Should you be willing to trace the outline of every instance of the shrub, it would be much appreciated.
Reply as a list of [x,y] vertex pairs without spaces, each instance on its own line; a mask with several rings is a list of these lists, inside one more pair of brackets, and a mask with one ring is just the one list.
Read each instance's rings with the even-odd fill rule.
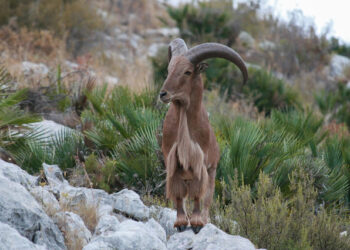
[[330,40],[330,50],[338,54],[345,56],[350,57],[350,46],[346,44],[342,44],[337,38],[333,37]]
[[270,73],[262,70],[249,69],[249,77],[246,88],[244,87],[243,91],[247,96],[251,96],[255,104],[259,111],[264,111],[268,115],[271,113],[272,109],[277,109],[286,111],[297,108],[301,108],[301,102],[298,93],[289,86],[282,80],[275,77]]
[[250,185],[253,189],[261,171],[272,178],[274,184],[280,188],[284,195],[289,195],[291,191],[289,187],[290,183],[289,176],[295,169],[302,168],[315,180],[315,187],[319,194],[318,199],[328,206],[338,205],[347,202],[349,187],[348,171],[346,165],[348,154],[343,154],[348,146],[345,142],[324,140],[327,135],[322,129],[322,119],[310,113],[302,113],[294,111],[288,113],[274,112],[269,120],[255,122],[237,118],[232,122],[223,117],[217,120],[215,126],[221,150],[221,158],[217,173],[218,180],[224,180],[227,184],[231,178],[237,178],[240,184]]
[[81,151],[84,152],[84,147],[82,142],[82,138],[78,133],[67,130],[63,130],[48,138],[44,136],[46,132],[39,128],[37,131],[26,133],[24,138],[29,138],[19,140],[8,148],[17,164],[30,173],[38,173],[41,168],[43,163],[52,164],[57,164],[61,169],[65,170],[69,168],[73,168],[75,165],[75,158]]
[[196,1],[176,8],[172,7],[168,7],[168,12],[171,18],[173,18],[177,26],[180,30],[180,35],[188,42],[193,44],[207,42],[219,42],[231,46],[235,43],[240,31],[244,30],[255,35],[260,34],[264,24],[258,19],[258,12],[261,7],[259,3],[255,4],[252,0],[249,4],[245,3],[240,3],[235,9],[232,0],[216,0],[214,1]]
[[308,175],[301,171],[294,171],[290,176],[290,181],[291,195],[286,199],[281,193],[280,189],[275,187],[272,180],[267,175],[260,173],[258,181],[253,192],[249,185],[239,185],[238,179],[231,180],[229,185],[223,184],[224,187],[221,195],[214,204],[211,211],[211,218],[213,222],[224,230],[231,233],[238,234],[248,238],[256,245],[260,248],[275,249],[348,249],[350,246],[350,240],[348,236],[341,237],[340,233],[349,222],[346,216],[334,210],[327,212],[323,207],[318,207],[316,201],[317,193],[313,186],[313,181]]
[[24,100],[27,93],[27,89],[17,90],[19,91],[14,91],[11,89],[12,81],[11,77],[4,68],[0,67],[0,152],[2,157],[6,156],[7,160],[11,159],[12,161],[14,158],[12,151],[13,145],[23,141],[27,142],[30,138],[35,136],[24,132],[30,130],[27,124],[34,122],[41,120],[38,116],[29,114],[21,110],[19,106],[20,102]]
[[84,112],[83,117],[85,121],[89,121],[93,124],[92,129],[85,131],[86,138],[91,141],[93,145],[91,149],[96,150],[102,154],[109,157],[115,161],[116,174],[119,181],[130,188],[136,189],[143,193],[162,193],[164,185],[164,167],[159,144],[158,139],[161,133],[161,121],[164,115],[164,111],[156,109],[154,100],[158,95],[152,91],[148,90],[139,94],[132,94],[129,89],[122,87],[117,87],[108,92],[106,87],[97,89],[87,97],[91,103],[93,108]]
[[260,112],[265,112],[266,115],[269,115],[273,109],[277,109],[285,111],[301,107],[301,103],[299,94],[282,80],[277,78],[265,70],[259,69],[249,68],[249,77],[246,85],[242,87],[242,79],[240,71],[235,68],[230,62],[222,59],[213,59],[209,61],[209,66],[206,72],[206,87],[210,89],[213,88],[218,87],[222,95],[226,94],[228,98],[237,98],[239,92],[243,92],[246,97],[251,99]]
[[233,5],[231,0],[223,0],[225,1],[207,2],[198,1],[198,7],[192,4],[186,4],[183,6],[178,8],[168,7],[168,13],[175,21],[180,31],[180,36],[190,43],[200,43],[212,41],[220,41],[229,45],[234,43],[239,32],[239,28],[233,20]]
[[87,157],[85,164],[87,173],[88,173],[92,182],[94,188],[97,188],[105,190],[106,192],[110,192],[114,191],[114,188],[118,187],[117,184],[116,174],[117,176],[116,162],[112,160],[108,159],[104,159],[104,160],[98,158],[95,154],[92,154]]
[[343,123],[347,124],[348,128],[350,128],[350,89],[346,87],[346,83],[340,82],[337,86],[337,90],[333,91],[327,91],[323,90],[316,94],[315,97],[316,102],[322,113],[330,117],[330,119],[334,120],[338,123]]

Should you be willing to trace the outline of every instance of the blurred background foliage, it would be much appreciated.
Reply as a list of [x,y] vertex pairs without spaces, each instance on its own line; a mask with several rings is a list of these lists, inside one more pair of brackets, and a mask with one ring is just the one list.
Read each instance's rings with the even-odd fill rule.
[[57,0],[51,1],[23,0],[0,0],[0,26],[10,23],[10,24],[28,28],[30,30],[48,30],[54,34],[54,35],[64,39],[66,43],[66,47],[74,53],[77,53],[82,44],[88,42],[87,40],[92,39],[94,32],[103,29],[103,22],[91,5],[85,0]]

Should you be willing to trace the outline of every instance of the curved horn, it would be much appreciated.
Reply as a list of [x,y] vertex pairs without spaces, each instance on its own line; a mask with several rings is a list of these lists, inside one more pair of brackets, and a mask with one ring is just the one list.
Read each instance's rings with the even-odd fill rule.
[[217,57],[226,59],[238,66],[243,75],[244,83],[246,82],[248,78],[248,74],[247,69],[243,60],[237,52],[227,46],[217,43],[204,43],[194,47],[189,50],[188,51],[185,55],[189,60],[191,63],[195,65],[206,59],[213,58]]
[[188,51],[186,43],[182,39],[178,38],[176,38],[169,44],[168,51],[168,62],[170,62],[170,61],[173,56],[177,56],[185,54]]

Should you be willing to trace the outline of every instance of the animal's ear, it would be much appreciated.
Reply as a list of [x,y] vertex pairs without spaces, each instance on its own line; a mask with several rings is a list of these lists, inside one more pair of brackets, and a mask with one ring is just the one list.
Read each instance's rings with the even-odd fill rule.
[[202,63],[204,62],[197,64],[196,67],[196,72],[199,73],[203,72],[204,71],[208,68],[208,64],[206,63]]
[[168,63],[170,63],[172,56],[172,50],[170,45],[168,48]]

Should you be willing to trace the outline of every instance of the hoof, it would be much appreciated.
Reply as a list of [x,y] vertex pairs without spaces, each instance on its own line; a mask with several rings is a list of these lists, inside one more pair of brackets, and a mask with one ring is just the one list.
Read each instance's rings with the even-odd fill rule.
[[178,232],[184,232],[186,230],[187,226],[185,225],[180,225],[182,226],[177,226],[176,228]]
[[199,231],[204,227],[202,226],[191,226],[192,229],[195,234],[199,233]]

